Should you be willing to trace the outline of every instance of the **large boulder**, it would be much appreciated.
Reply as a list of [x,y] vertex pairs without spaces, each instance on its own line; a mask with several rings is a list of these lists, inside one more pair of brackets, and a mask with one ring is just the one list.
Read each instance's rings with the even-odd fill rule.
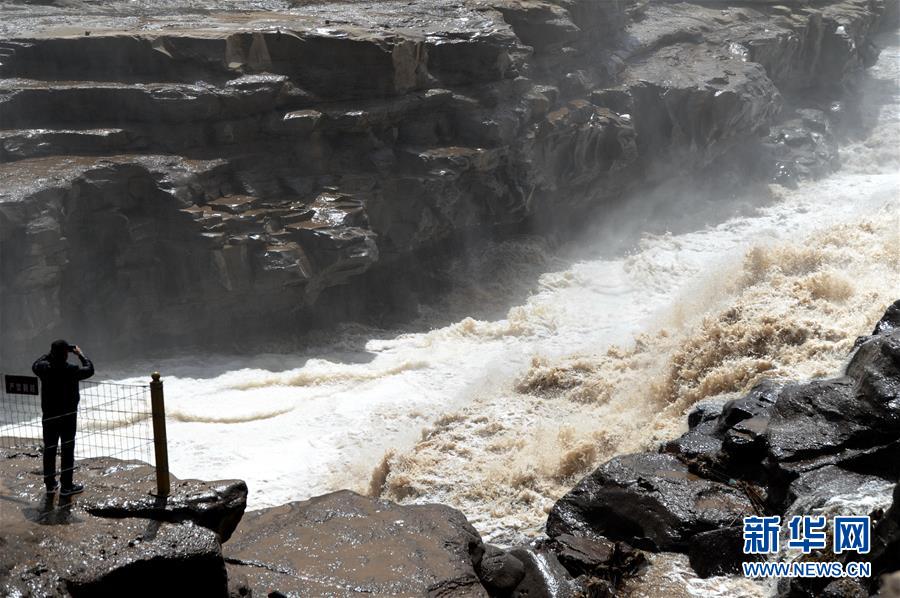
[[772,179],[789,186],[796,186],[797,182],[813,178],[818,178],[838,168],[840,162],[838,152],[837,142],[829,120],[821,110],[802,109],[796,111],[793,117],[786,120],[771,129],[764,142],[766,149],[766,165],[761,167],[768,168]]
[[459,511],[443,505],[418,505],[402,506],[388,501],[364,497],[349,491],[340,491],[311,499],[248,513],[226,547],[229,575],[245,575],[254,594],[269,595],[325,596],[365,594],[469,598],[488,596],[475,571],[485,551],[480,537]]
[[754,514],[754,506],[742,491],[722,483],[702,478],[690,472],[687,466],[674,456],[666,454],[641,453],[614,458],[586,477],[554,505],[547,522],[547,534],[552,537],[568,534],[625,541],[638,547],[656,550],[686,551],[691,537],[698,533],[728,526],[745,516]]
[[677,438],[671,440],[664,445],[662,451],[678,455],[682,460],[713,463],[722,450],[722,439],[716,434],[718,418],[722,411],[722,403],[714,407],[704,404],[695,407],[688,416],[688,431]]
[[216,535],[208,529],[189,523],[174,524],[134,518],[110,519],[89,516],[75,508],[71,513],[55,514],[39,508],[22,509],[6,506],[2,509],[3,541],[0,545],[0,594],[7,596],[62,596],[85,597],[152,596],[170,595],[174,592],[202,596],[224,596],[227,590],[226,570]]
[[887,418],[889,426],[896,427],[900,421],[900,328],[888,326],[883,319],[878,325],[883,326],[882,331],[863,342],[847,366],[846,375],[857,381],[856,396],[867,403],[883,417]]
[[172,522],[190,521],[214,531],[222,544],[228,540],[240,521],[245,511],[248,490],[245,482],[241,480],[224,480],[212,482],[197,480],[182,480],[170,476],[170,495],[164,499],[155,496],[155,467],[141,463],[124,463],[112,458],[97,458],[81,462],[81,478],[91,491],[79,502],[82,508],[93,515],[110,518],[137,517]]
[[864,400],[858,400],[853,394],[855,381],[848,377],[788,385],[781,392],[772,414],[764,430],[770,455],[777,462],[791,462],[837,452],[844,448],[851,448],[857,441],[867,437],[874,441],[878,438],[879,417]]
[[[141,518],[174,523],[191,522],[215,532],[220,542],[226,542],[240,521],[246,507],[247,487],[242,480],[227,480],[211,482],[196,480],[182,480],[170,475],[170,495],[164,498],[156,496],[156,472],[153,466],[137,461],[125,461],[108,457],[83,459],[77,462],[77,478],[88,490],[78,498],[78,507],[93,516],[108,518]],[[40,468],[39,453],[29,450],[23,451],[2,449],[0,455],[3,459],[2,471],[9,479],[10,487],[22,497],[31,497],[40,493],[43,486],[42,478],[35,474],[35,468]]]
[[[867,479],[863,476],[855,476],[831,467],[824,467],[819,471],[802,476],[800,480],[807,479],[804,484],[820,482],[822,487],[812,494],[803,496],[795,502],[785,514],[784,518],[807,513],[834,513],[836,509],[843,514],[870,515],[872,523],[870,550],[866,553],[846,552],[836,555],[827,550],[820,553],[814,552],[812,558],[824,558],[844,563],[853,562],[869,562],[873,571],[868,578],[833,580],[826,578],[801,578],[782,579],[779,585],[779,597],[784,598],[807,598],[812,596],[838,598],[863,598],[878,590],[880,578],[884,575],[900,569],[900,511],[897,507],[900,496],[900,485],[892,485],[878,479]],[[884,497],[889,497],[888,502],[889,507],[885,510]],[[873,503],[882,507],[872,509]]]
[[[587,554],[609,553],[605,538],[625,541],[644,549],[687,552],[693,569],[702,576],[736,573],[744,559],[740,522],[743,516],[758,514],[802,515],[834,508],[834,499],[864,493],[868,496],[884,496],[900,478],[900,326],[900,301],[890,307],[871,335],[860,339],[843,377],[799,383],[765,381],[740,398],[723,403],[703,403],[688,415],[689,431],[661,447],[661,454],[645,453],[615,457],[589,475],[554,505],[547,522],[547,535],[561,540],[555,548],[562,562],[582,568]],[[900,566],[897,560],[897,498],[895,490],[894,505],[874,531],[871,559],[878,575]],[[794,580],[785,591],[799,596],[824,591],[825,584]],[[831,593],[856,590],[846,584],[834,584]]]
[[230,533],[244,509],[246,489],[242,482],[207,483],[198,481],[174,482],[170,501],[157,500],[147,494],[153,487],[154,469],[145,464],[108,458],[79,461],[78,478],[86,484],[85,493],[69,499],[45,496],[39,454],[30,450],[0,450],[0,494],[4,505],[0,510],[0,596],[88,596],[92,597],[182,595],[224,596],[227,591],[226,571],[219,538]]
[[837,465],[850,470],[895,480],[900,473],[896,458],[900,452],[900,330],[892,328],[867,339],[860,345],[847,367],[845,376],[828,380],[816,380],[803,384],[788,384],[779,395],[764,429],[768,462],[772,475],[769,485],[773,497],[784,496],[785,485],[801,474],[829,464]]
[[868,598],[869,593],[858,580],[852,579],[840,579],[828,583],[819,595],[822,598]]
[[799,496],[790,485],[800,476],[827,466],[835,466],[851,472],[895,480],[900,473],[896,458],[900,453],[900,331],[890,325],[893,306],[876,328],[876,334],[860,339],[857,350],[842,377],[789,384],[765,381],[740,398],[727,402],[715,419],[705,410],[692,414],[693,424],[687,433],[665,444],[663,450],[690,464],[693,472],[716,480],[735,479],[751,482],[765,489],[760,495],[772,508],[783,509]]

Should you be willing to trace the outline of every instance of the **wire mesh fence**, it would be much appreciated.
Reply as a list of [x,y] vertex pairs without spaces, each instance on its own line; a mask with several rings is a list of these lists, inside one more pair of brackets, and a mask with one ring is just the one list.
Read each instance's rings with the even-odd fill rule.
[[[74,432],[74,459],[78,460],[91,457],[113,457],[125,460],[138,460],[154,464],[154,442],[150,385],[132,385],[106,382],[80,381],[80,402],[75,412],[43,414],[36,379],[17,376],[6,376],[5,382],[0,388],[0,449],[27,449],[42,451],[44,447],[61,449],[54,451],[64,459],[70,437]],[[56,470],[61,474],[72,467],[65,462]]]

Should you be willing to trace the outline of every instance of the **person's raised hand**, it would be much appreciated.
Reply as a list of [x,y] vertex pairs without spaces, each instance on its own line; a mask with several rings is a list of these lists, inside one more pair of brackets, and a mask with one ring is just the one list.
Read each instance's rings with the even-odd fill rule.
[[73,353],[79,356],[81,356],[81,350],[79,346],[75,345],[72,350]]

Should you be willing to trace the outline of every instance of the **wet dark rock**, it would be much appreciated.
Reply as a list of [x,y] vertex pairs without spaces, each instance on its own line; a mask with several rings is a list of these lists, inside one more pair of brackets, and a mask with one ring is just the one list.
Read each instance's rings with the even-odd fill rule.
[[681,436],[666,443],[663,448],[664,452],[671,453],[688,462],[713,463],[720,455],[723,443],[721,438],[716,435],[716,420],[703,422],[693,427],[686,433]]
[[[4,533],[0,547],[0,594],[31,596],[156,596],[170,593],[175,579],[180,592],[193,595],[224,596],[227,590],[226,572],[219,539],[213,529],[220,528],[228,516],[198,504],[195,496],[179,495],[178,480],[173,485],[173,498],[178,507],[168,512],[165,507],[148,508],[146,504],[146,473],[153,475],[153,469],[144,464],[107,459],[79,460],[78,479],[86,484],[85,494],[69,499],[45,497],[38,453],[4,450],[0,456],[0,490],[5,505],[0,511],[0,525]],[[112,500],[117,510],[112,518],[97,513],[87,506],[98,500]],[[193,481],[183,488],[202,489],[205,483]],[[230,483],[218,485],[212,482],[205,488],[228,487]],[[122,481],[122,489],[114,490],[116,480]]]
[[788,118],[772,128],[763,143],[770,178],[783,185],[794,187],[801,181],[819,178],[837,169],[840,164],[836,137],[829,120],[823,111],[809,108],[797,110],[793,118]]
[[900,429],[900,358],[900,333],[894,331],[873,337],[861,345],[847,367],[846,377],[786,386],[780,394],[766,430],[769,455],[784,471],[801,471],[811,469],[819,459],[823,465],[857,457],[860,451],[892,446]]
[[890,424],[896,425],[900,419],[897,397],[900,397],[900,328],[890,328],[874,336],[859,347],[847,367],[846,375],[856,380],[857,384],[855,389],[859,396],[872,410],[889,419]]
[[616,554],[616,546],[614,542],[601,538],[576,537],[569,534],[562,534],[554,538],[554,550],[559,560],[574,577],[583,574],[595,574],[610,566]]
[[820,598],[867,598],[870,594],[858,581],[851,579],[840,579],[831,582],[823,589]]
[[883,478],[890,480],[900,480],[900,439],[894,441],[862,449],[844,451],[830,460],[851,471]]
[[688,432],[666,443],[662,448],[662,452],[674,454],[687,463],[704,463],[707,467],[713,465],[719,457],[722,450],[722,439],[717,435],[718,421],[723,409],[727,402],[716,400],[697,403],[688,415]]
[[[849,377],[832,380],[788,385],[781,392],[767,426],[760,431],[765,433],[770,453],[776,461],[795,461],[823,454],[835,453],[860,437],[872,435],[874,440],[878,439],[872,426],[877,422],[876,414],[862,401],[852,400],[851,394],[855,381]],[[833,425],[822,425],[832,421]]]
[[829,498],[839,495],[850,494],[868,485],[881,485],[888,483],[886,479],[878,476],[861,474],[833,465],[825,465],[800,475],[790,486],[788,495],[792,505],[788,510],[799,513],[807,513],[823,505]]
[[[87,491],[77,499],[79,508],[92,516],[108,518],[137,518],[174,523],[189,522],[209,529],[217,534],[220,542],[226,542],[240,521],[246,507],[247,487],[243,481],[233,480],[210,482],[195,480],[180,480],[170,475],[171,494],[164,500],[156,496],[156,471],[152,466],[138,461],[123,461],[115,458],[104,457],[78,460],[77,480],[85,485]],[[28,492],[35,488],[34,483],[41,480],[34,479],[35,455],[21,454],[16,458],[5,458],[2,465],[3,473],[17,484],[25,484]],[[7,457],[15,452],[3,449],[0,456]]]
[[510,553],[492,545],[486,545],[484,554],[476,568],[477,573],[483,585],[491,596],[503,596],[508,594],[521,582],[525,575],[525,568],[523,563]]
[[560,563],[576,578],[601,579],[608,581],[614,589],[625,578],[633,575],[645,564],[646,560],[641,552],[634,549],[624,542],[614,542],[601,538],[580,537],[567,534],[561,534],[548,543],[547,547],[555,552]]
[[348,491],[341,491],[308,500],[248,513],[226,546],[229,575],[245,575],[254,594],[267,595],[274,591],[287,595],[315,596],[341,594],[352,588],[357,592],[390,595],[461,597],[487,596],[475,570],[484,553],[481,539],[461,513],[444,505],[419,505],[403,506],[383,500],[367,498]]
[[579,597],[588,598],[613,598],[616,594],[616,589],[615,585],[606,579],[587,576],[580,576],[574,581],[581,586]]
[[[77,479],[85,484],[86,492],[78,498],[79,507],[94,516],[112,518],[138,517],[175,523],[189,521],[215,532],[224,543],[238,524],[246,506],[247,488],[245,482],[238,480],[205,481],[197,480],[182,480],[170,474],[170,493],[164,502],[156,495],[156,471],[153,466],[139,461],[124,461],[109,456],[77,460]],[[0,454],[7,459],[3,463],[4,474],[30,490],[34,481],[34,460],[38,452],[14,449],[0,449]]]
[[738,477],[735,472],[758,469],[766,452],[765,430],[780,389],[780,385],[766,381],[755,387],[743,397],[725,402],[714,415],[709,413],[701,418],[687,433],[663,446],[664,451],[674,454],[693,467],[695,473],[723,482],[732,477]]
[[742,526],[733,526],[699,533],[692,537],[688,553],[690,565],[699,576],[703,578],[714,576],[735,574],[741,572],[741,563],[754,560],[763,560],[762,555],[746,555],[743,551],[744,542]]
[[204,528],[190,524],[149,523],[138,519],[106,519],[73,515],[72,519],[55,525],[40,525],[29,521],[27,527],[4,524],[5,543],[0,548],[0,559],[4,573],[0,578],[0,588],[4,595],[65,596],[81,597],[148,596],[164,595],[171,591],[173,582],[177,580],[179,591],[196,595],[226,595],[227,578],[219,544],[214,533]]
[[[850,495],[869,489],[871,494],[882,494],[900,479],[900,333],[891,323],[896,311],[894,304],[876,329],[876,334],[862,340],[842,377],[799,383],[763,382],[740,398],[712,408],[702,405],[690,414],[688,432],[660,447],[660,454],[646,453],[615,457],[584,479],[552,507],[546,530],[551,539],[578,536],[578,546],[587,541],[624,540],[643,549],[686,552],[695,571],[703,577],[737,572],[743,560],[742,528],[736,525],[744,516],[758,514],[798,515],[821,509],[834,497]],[[871,553],[881,573],[899,565],[889,555],[896,547],[896,507],[878,523],[881,547]],[[797,596],[818,595],[826,584],[794,580],[783,591]],[[578,552],[561,544],[557,549],[563,562]],[[579,567],[579,557],[570,561]]]
[[[893,485],[892,506],[883,513],[881,509],[857,514],[870,516],[872,521],[871,550],[865,554],[846,552],[840,555],[825,553],[829,559],[845,563],[852,562],[870,562],[873,576],[856,580],[840,580],[848,583],[836,583],[827,578],[796,578],[782,581],[779,585],[779,595],[786,598],[802,598],[824,596],[867,596],[876,591],[882,575],[897,570],[900,566],[900,512],[896,507],[900,498],[900,485]],[[833,470],[819,474],[824,486],[812,495],[802,495],[789,509],[785,516],[807,513],[812,509],[823,505],[827,499],[842,495],[876,495],[892,488],[882,479],[869,479],[857,478],[860,486],[852,487],[853,478],[844,473],[839,475]],[[836,477],[843,482],[833,482]],[[810,477],[809,483],[816,481]]]
[[876,335],[893,331],[895,329],[900,328],[900,299],[891,305],[886,311],[884,315],[875,326],[872,334]]
[[900,483],[894,487],[892,505],[885,513],[883,518],[875,524],[872,534],[872,549],[865,559],[872,563],[873,571],[872,581],[874,586],[879,576],[892,572],[900,571]]
[[726,403],[717,420],[703,420],[681,437],[668,442],[663,448],[689,464],[693,472],[717,481],[741,480],[767,489],[758,493],[773,508],[785,508],[799,495],[788,488],[798,477],[828,465],[842,469],[824,469],[822,474],[843,471],[895,480],[900,471],[894,464],[900,448],[896,441],[900,420],[900,370],[895,359],[899,343],[894,332],[888,331],[868,338],[861,344],[848,365],[845,377],[790,384],[764,382],[743,397]]
[[692,429],[703,423],[716,421],[721,414],[726,403],[725,401],[717,400],[705,400],[695,404],[688,416],[688,428]]
[[[718,429],[723,432],[731,429],[742,422],[757,420],[767,421],[777,400],[777,395],[781,388],[779,384],[769,381],[764,381],[755,387],[745,396],[728,402],[724,405],[717,422]],[[752,428],[757,427],[752,424]]]
[[701,532],[728,526],[742,517],[754,513],[754,508],[743,491],[721,483],[702,478],[690,472],[688,467],[673,455],[642,453],[615,457],[588,476],[554,505],[547,522],[547,533],[551,538],[566,534],[622,540],[640,548],[655,550],[686,550],[692,536]]
[[244,481],[232,480],[212,482],[170,479],[170,494],[164,501],[150,494],[155,491],[155,470],[152,466],[140,464],[125,464],[109,458],[99,458],[81,462],[82,479],[91,492],[79,501],[81,507],[92,515],[111,518],[136,517],[172,522],[190,521],[214,531],[222,543],[227,541],[239,523],[244,513],[248,490]]
[[510,554],[514,556],[523,563],[525,570],[525,575],[509,596],[513,598],[575,598],[579,589],[579,585],[562,565],[554,552],[541,548],[529,548],[521,547],[510,550]]
[[764,381],[749,392],[746,396],[726,404],[717,424],[717,430],[723,439],[723,452],[729,462],[736,466],[740,464],[751,464],[760,461],[767,449],[767,442],[765,435],[778,394],[782,390],[778,385]]
[[848,578],[832,580],[831,578],[792,578],[788,579],[781,579],[778,585],[778,598],[865,598],[871,595],[861,580]]

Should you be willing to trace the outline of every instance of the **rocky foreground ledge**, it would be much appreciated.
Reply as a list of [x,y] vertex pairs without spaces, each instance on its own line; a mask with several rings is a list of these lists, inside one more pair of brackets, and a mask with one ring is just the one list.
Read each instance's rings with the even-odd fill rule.
[[897,0],[458,0],[155,2],[44,2],[0,1],[0,246],[5,346],[30,355],[37,338],[73,336],[116,353],[127,345],[178,345],[201,337],[207,344],[304,329],[309,323],[375,311],[405,302],[397,288],[416,288],[423,260],[447,254],[452,242],[513,226],[572,222],[642,185],[727,178],[726,192],[751,180],[793,181],[826,173],[837,165],[835,126],[852,119],[841,99],[878,52],[871,39]]
[[1,449],[0,454],[0,595],[29,597],[60,596],[141,596],[180,595],[210,596],[227,594],[227,577],[220,545],[232,535],[246,507],[247,486],[241,481],[206,482],[172,479],[172,493],[165,501],[150,495],[155,489],[155,469],[144,463],[107,458],[79,460],[77,476],[88,490],[73,499],[45,499],[39,451]]
[[78,463],[88,490],[67,507],[54,509],[34,502],[42,493],[38,454],[5,450],[0,456],[0,589],[5,595],[32,596],[168,595],[173,591],[198,596],[387,596],[565,598],[625,595],[648,579],[653,553],[684,553],[698,576],[736,574],[742,560],[741,518],[757,514],[802,515],[859,492],[892,496],[893,507],[853,513],[873,517],[872,552],[851,558],[872,562],[872,579],[798,580],[780,586],[780,595],[794,598],[820,596],[864,597],[878,590],[882,576],[900,568],[900,300],[889,309],[870,336],[860,338],[843,377],[799,383],[761,383],[740,400],[701,404],[689,415],[689,431],[656,451],[615,457],[586,477],[555,504],[547,523],[547,537],[530,545],[503,549],[485,544],[460,511],[441,505],[402,505],[345,491],[244,514],[247,489],[242,482],[175,481],[168,501],[153,499],[154,470],[145,464],[93,458]]

